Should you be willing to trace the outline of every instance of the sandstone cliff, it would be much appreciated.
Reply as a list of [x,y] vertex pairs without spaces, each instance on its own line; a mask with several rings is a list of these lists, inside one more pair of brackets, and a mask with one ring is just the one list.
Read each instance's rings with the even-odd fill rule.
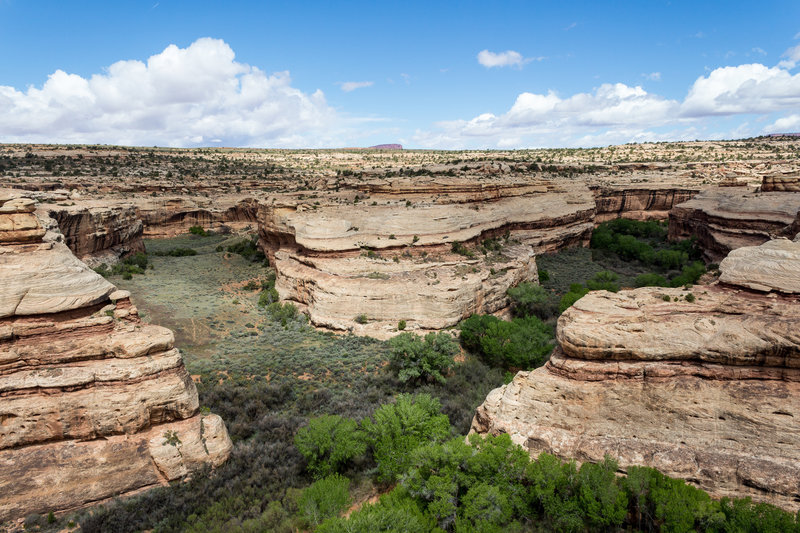
[[800,505],[800,430],[795,422],[800,416],[800,305],[796,265],[800,257],[800,243],[781,239],[760,247],[742,248],[720,266],[725,283],[692,288],[693,300],[684,289],[644,288],[613,293],[598,290],[582,298],[559,319],[557,337],[559,346],[546,366],[531,372],[519,372],[511,383],[491,392],[473,420],[473,431],[494,434],[505,432],[535,455],[543,451],[579,461],[599,461],[606,453],[619,460],[620,466],[646,465],[691,482],[717,496],[748,496],[796,511]]
[[99,205],[84,205],[80,204],[72,206],[62,206],[50,205],[46,207],[49,214],[56,221],[61,232],[64,236],[64,242],[76,256],[88,265],[92,267],[105,263],[110,265],[116,263],[119,259],[145,250],[142,239],[143,224],[134,207],[130,205],[105,206]]
[[259,204],[252,198],[238,195],[216,196],[211,198],[195,196],[180,196],[167,198],[159,197],[140,199],[135,202],[137,213],[144,223],[144,235],[148,238],[167,238],[187,233],[192,226],[200,226],[207,230],[220,231],[225,227],[235,230],[240,230],[248,228],[255,229]]
[[718,262],[732,250],[745,246],[759,245],[775,237],[790,237],[800,230],[800,192],[780,191],[759,192],[747,187],[707,188],[689,201],[679,204],[671,210],[669,218],[669,238],[674,239],[695,237],[708,260]]
[[[429,178],[410,180],[379,180],[351,184],[339,191],[305,198],[301,195],[283,195],[263,204],[259,213],[259,231],[262,244],[274,265],[278,276],[276,286],[281,298],[299,305],[317,326],[383,336],[395,333],[398,320],[406,320],[410,329],[429,330],[447,328],[473,313],[495,313],[507,307],[506,289],[524,280],[536,280],[535,253],[587,242],[594,225],[594,198],[585,184],[564,182]],[[484,254],[478,245],[492,238],[497,249]],[[365,326],[354,319],[360,316],[369,320]]]
[[46,233],[33,213],[33,201],[0,199],[0,402],[0,522],[29,514],[66,510],[176,480],[203,463],[220,464],[228,457],[232,445],[222,420],[214,414],[200,415],[197,392],[173,343],[173,333],[165,328],[142,324],[125,291],[120,291],[80,262],[53,234]]
[[596,213],[595,220],[597,224],[617,218],[627,218],[637,220],[667,220],[671,209],[676,205],[691,199],[700,191],[696,188],[669,186],[627,184],[620,186],[591,186],[596,202]]

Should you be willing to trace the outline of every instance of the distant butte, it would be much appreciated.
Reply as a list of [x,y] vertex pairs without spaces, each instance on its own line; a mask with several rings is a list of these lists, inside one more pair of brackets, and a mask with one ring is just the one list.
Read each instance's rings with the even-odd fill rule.
[[380,144],[373,146],[369,147],[369,149],[394,150],[402,150],[403,146],[400,144]]

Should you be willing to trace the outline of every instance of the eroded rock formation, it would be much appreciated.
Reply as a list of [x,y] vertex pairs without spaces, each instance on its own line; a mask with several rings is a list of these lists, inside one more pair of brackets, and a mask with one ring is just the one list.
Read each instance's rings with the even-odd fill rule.
[[221,464],[228,456],[232,445],[222,420],[215,414],[200,415],[196,389],[184,366],[180,353],[173,346],[173,333],[165,328],[142,324],[127,292],[118,290],[76,258],[51,232],[46,235],[33,212],[33,201],[0,199],[0,371],[0,522],[29,514],[71,509],[180,478],[201,463]]
[[[409,329],[430,330],[451,326],[472,313],[494,313],[507,306],[506,289],[524,280],[536,280],[535,252],[554,250],[570,244],[586,243],[594,226],[594,198],[583,183],[536,181],[441,179],[432,178],[411,180],[376,180],[310,198],[285,195],[263,205],[258,216],[261,241],[278,273],[277,289],[281,297],[306,309],[315,326],[384,336],[396,331],[397,321],[406,319]],[[498,249],[484,255],[478,245],[491,238]],[[359,324],[356,318],[367,318],[367,324]]]
[[148,238],[167,238],[187,233],[192,226],[200,226],[207,230],[221,231],[225,229],[238,230],[249,228],[254,230],[256,226],[258,207],[257,201],[253,198],[237,196],[216,196],[211,198],[203,197],[179,196],[181,197],[141,199],[136,202],[137,213],[144,223],[144,235]]
[[718,262],[732,250],[746,246],[757,246],[775,237],[791,237],[800,230],[800,192],[780,191],[760,192],[748,187],[707,188],[690,200],[673,207],[669,217],[669,238],[675,239],[695,237],[708,260]]
[[[800,243],[781,239],[753,249],[743,249],[719,265],[727,283],[693,287],[690,292],[683,289],[645,288],[609,293],[601,290],[583,297],[559,319],[557,337],[559,346],[548,363],[535,371],[518,373],[511,383],[491,392],[477,412],[472,430],[483,433],[508,433],[534,455],[545,452],[580,461],[600,461],[606,453],[619,460],[622,469],[632,465],[646,465],[694,483],[715,496],[750,496],[794,511],[800,507],[800,385],[800,305],[798,275],[788,265],[800,261]],[[757,292],[743,288],[739,281],[759,278]]]
[[51,205],[46,208],[50,216],[55,219],[61,232],[64,236],[64,242],[76,256],[88,265],[92,267],[105,263],[110,265],[115,263],[120,259],[138,252],[144,252],[145,248],[142,240],[143,224],[135,208],[131,205],[108,206],[79,204],[69,206],[59,206]]
[[599,224],[606,221],[622,217],[637,220],[667,220],[670,210],[676,205],[689,200],[698,193],[699,189],[687,187],[666,186],[660,187],[654,184],[638,187],[634,184],[628,184],[623,186],[591,186],[596,202],[596,211],[595,222]]

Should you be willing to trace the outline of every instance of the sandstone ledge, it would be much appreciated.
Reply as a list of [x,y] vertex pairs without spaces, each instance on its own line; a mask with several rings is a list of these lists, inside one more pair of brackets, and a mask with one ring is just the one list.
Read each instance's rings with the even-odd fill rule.
[[800,509],[800,428],[795,422],[800,416],[800,298],[794,293],[800,288],[792,269],[794,243],[782,239],[735,255],[723,270],[746,277],[737,258],[750,257],[749,266],[764,280],[773,280],[754,291],[733,282],[691,288],[695,301],[686,301],[689,289],[643,288],[612,293],[597,291],[586,295],[559,317],[557,336],[559,345],[544,368],[518,373],[512,382],[491,392],[477,411],[470,431],[490,434],[507,433],[534,456],[542,452],[580,461],[600,461],[606,453],[617,459],[623,472],[632,465],[647,465],[701,487],[713,496],[750,497],[793,511]]

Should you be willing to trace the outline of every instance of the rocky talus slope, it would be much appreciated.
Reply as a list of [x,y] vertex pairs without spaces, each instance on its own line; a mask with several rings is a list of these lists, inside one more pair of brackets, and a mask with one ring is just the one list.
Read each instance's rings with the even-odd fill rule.
[[61,241],[62,235],[44,231],[35,213],[33,200],[0,198],[0,387],[0,522],[34,513],[58,512],[158,485],[183,477],[194,468],[207,462],[217,466],[226,460],[232,446],[223,422],[217,415],[199,413],[197,392],[168,329],[141,323],[127,292],[120,291],[79,261]]
[[690,200],[676,205],[669,213],[669,238],[675,239],[695,237],[708,260],[718,262],[731,251],[741,247],[759,245],[775,237],[791,237],[800,230],[800,192],[797,183],[788,178],[764,177],[760,190],[748,187],[718,187],[706,189]]
[[781,239],[756,247],[740,248],[721,263],[721,282],[690,289],[643,288],[612,293],[600,291],[586,295],[560,317],[557,332],[558,347],[547,364],[533,372],[519,372],[512,382],[491,392],[476,413],[471,431],[495,434],[505,432],[534,455],[545,452],[580,461],[600,461],[606,453],[618,460],[623,471],[630,465],[646,465],[694,483],[715,496],[749,496],[793,511],[800,508],[800,345],[800,283],[797,267],[800,256],[800,242]]

